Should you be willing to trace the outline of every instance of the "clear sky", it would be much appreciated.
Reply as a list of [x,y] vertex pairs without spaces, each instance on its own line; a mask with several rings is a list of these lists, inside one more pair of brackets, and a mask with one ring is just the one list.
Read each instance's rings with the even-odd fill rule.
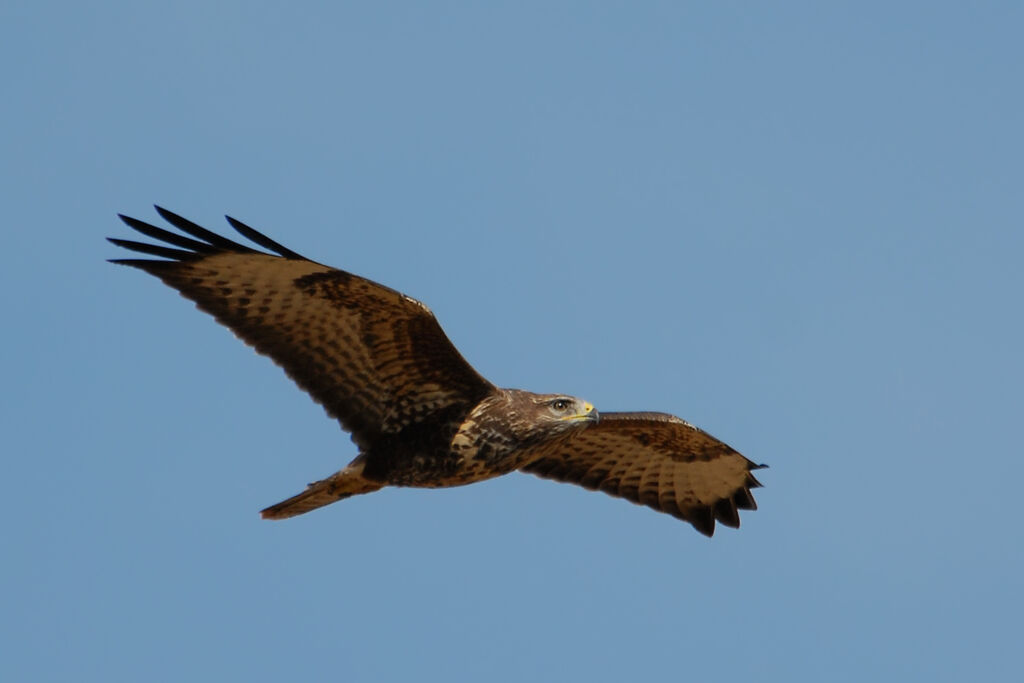
[[[1024,594],[1024,535],[1021,530],[1024,243],[1024,5],[1015,2],[507,3],[7,2],[0,9],[3,96],[0,156],[5,264],[0,268],[4,559],[0,566],[0,679],[7,681],[450,681],[798,681],[1017,680]],[[519,474],[451,491],[385,490],[285,522],[261,522],[257,511],[344,465],[356,452],[348,437],[278,370],[152,277],[104,262],[120,255],[104,236],[131,237],[116,212],[156,221],[155,202],[221,232],[228,212],[303,254],[381,281],[428,303],[470,363],[499,385],[578,394],[605,410],[653,409],[679,414],[771,468],[760,473],[759,509],[709,540],[673,518],[605,496]]]

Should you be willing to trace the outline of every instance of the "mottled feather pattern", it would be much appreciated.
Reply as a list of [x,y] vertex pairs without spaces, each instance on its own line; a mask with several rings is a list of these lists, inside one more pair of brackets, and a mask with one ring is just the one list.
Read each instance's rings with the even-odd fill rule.
[[330,302],[339,316],[357,318],[360,324],[360,343],[370,350],[374,375],[388,390],[387,410],[381,425],[381,431],[395,432],[453,405],[463,405],[467,411],[492,391],[493,387],[475,372],[456,351],[427,307],[414,299],[343,271],[332,269],[327,272],[313,274],[297,279],[295,285],[311,297]]
[[355,343],[360,333],[359,317],[338,314],[331,302],[310,296],[293,285],[295,280],[312,272],[326,272],[328,268],[305,261],[288,261],[268,256],[227,253],[211,256],[198,263],[182,263],[173,268],[160,268],[154,274],[195,302],[200,309],[209,313],[261,353],[271,357],[304,389],[349,431],[361,447],[380,429],[385,419],[388,391],[374,371],[374,365],[362,345]]
[[274,245],[287,256],[266,254],[225,239],[161,208],[161,216],[206,242],[186,238],[135,219],[123,217],[126,223],[144,234],[191,250],[169,252],[163,247],[119,239],[112,242],[139,251],[176,259],[168,261],[126,259],[119,262],[146,270],[186,296],[262,354],[268,355],[353,435],[353,441],[367,449],[381,433],[394,432],[433,413],[457,405],[467,412],[494,388],[470,367],[450,342],[429,310],[414,299],[364,278],[305,259],[234,219],[231,224],[244,227],[249,235],[259,235],[263,245]]
[[599,423],[582,431],[569,441],[541,448],[542,457],[524,466],[522,470],[543,477],[602,491],[686,520],[707,536],[713,533],[716,519],[727,526],[737,527],[739,523],[738,509],[757,509],[749,490],[761,486],[750,471],[759,467],[727,445],[675,416],[659,413],[603,413]]

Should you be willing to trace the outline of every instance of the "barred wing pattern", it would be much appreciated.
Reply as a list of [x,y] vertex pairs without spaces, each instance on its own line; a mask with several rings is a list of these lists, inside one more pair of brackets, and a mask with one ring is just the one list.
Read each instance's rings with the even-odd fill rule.
[[165,245],[118,239],[109,240],[120,247],[166,259],[117,259],[112,262],[143,269],[177,290],[259,352],[272,358],[288,375],[346,429],[360,448],[369,448],[376,439],[441,412],[468,411],[495,388],[464,360],[425,305],[392,289],[352,274],[310,261],[234,219],[227,219],[239,233],[275,254],[263,252],[219,236],[159,206],[159,214],[188,237],[121,215],[129,227]]
[[750,489],[761,486],[751,471],[764,466],[755,464],[724,443],[675,416],[665,413],[602,413],[599,423],[582,430],[569,441],[541,447],[545,455],[520,469],[538,476],[580,485],[590,490],[599,490],[683,519],[707,536],[713,535],[716,520],[729,527],[739,527],[739,509],[757,509]]

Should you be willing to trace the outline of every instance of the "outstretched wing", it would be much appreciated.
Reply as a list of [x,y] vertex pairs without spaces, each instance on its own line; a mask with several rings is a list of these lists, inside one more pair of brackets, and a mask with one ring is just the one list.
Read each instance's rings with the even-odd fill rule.
[[230,225],[252,242],[276,253],[269,254],[226,239],[158,206],[159,214],[188,237],[121,215],[129,227],[165,245],[110,238],[115,245],[165,259],[117,259],[112,262],[143,269],[182,293],[261,353],[270,356],[291,378],[342,424],[361,448],[368,448],[380,435],[397,432],[440,411],[469,410],[494,388],[461,357],[426,306],[396,291],[366,279],[308,260],[229,216]]
[[541,447],[545,455],[521,469],[539,476],[580,485],[590,490],[599,490],[672,515],[689,522],[707,537],[713,535],[716,519],[729,527],[739,527],[739,509],[757,509],[750,489],[761,486],[750,470],[761,468],[712,436],[672,415],[638,412],[634,413],[602,413],[599,422],[582,430],[570,440]]

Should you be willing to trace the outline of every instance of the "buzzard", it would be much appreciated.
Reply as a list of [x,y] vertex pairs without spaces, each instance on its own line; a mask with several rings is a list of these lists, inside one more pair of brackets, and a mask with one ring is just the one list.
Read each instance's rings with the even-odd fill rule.
[[142,269],[180,292],[262,354],[268,355],[348,432],[360,452],[344,469],[309,485],[304,491],[262,511],[263,518],[283,520],[351,496],[372,492],[385,486],[446,487],[472,483],[518,470],[621,497],[687,521],[701,533],[712,536],[716,520],[729,527],[739,527],[738,509],[757,509],[750,490],[760,485],[751,471],[760,467],[714,437],[672,415],[650,412],[599,413],[590,403],[566,394],[539,394],[494,386],[474,370],[451,343],[430,310],[416,299],[362,277],[311,261],[229,216],[227,220],[241,235],[272,254],[229,240],[158,206],[157,212],[182,235],[121,214],[126,225],[161,244],[109,238],[115,245],[160,259],[115,259],[111,262]]

